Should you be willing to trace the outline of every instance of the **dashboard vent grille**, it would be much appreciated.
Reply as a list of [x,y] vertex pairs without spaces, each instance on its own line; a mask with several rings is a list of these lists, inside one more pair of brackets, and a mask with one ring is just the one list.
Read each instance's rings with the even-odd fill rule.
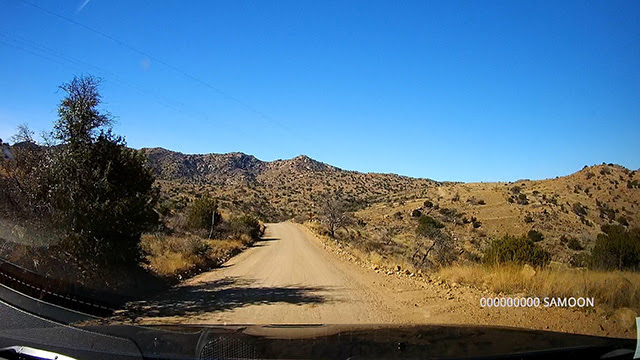
[[200,353],[200,360],[228,360],[235,359],[233,360],[248,359],[258,359],[256,349],[251,345],[246,343],[241,340],[234,337],[219,336],[205,344]]

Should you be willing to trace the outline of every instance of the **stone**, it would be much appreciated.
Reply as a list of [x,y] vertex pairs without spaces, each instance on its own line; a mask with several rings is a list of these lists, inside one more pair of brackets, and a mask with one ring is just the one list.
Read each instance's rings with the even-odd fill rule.
[[533,278],[536,274],[536,272],[534,268],[527,264],[525,264],[522,269],[521,271],[521,275],[522,275],[524,279],[529,279]]
[[637,313],[631,309],[624,307],[626,308],[621,308],[615,311],[611,318],[615,322],[623,328],[626,329],[630,329],[635,328]]

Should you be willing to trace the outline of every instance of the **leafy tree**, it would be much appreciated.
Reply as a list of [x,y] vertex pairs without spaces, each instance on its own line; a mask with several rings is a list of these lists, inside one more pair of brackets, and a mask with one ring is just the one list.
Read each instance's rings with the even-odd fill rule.
[[601,228],[603,232],[597,236],[596,243],[592,251],[591,264],[593,268],[622,270],[629,269],[633,270],[640,268],[640,229],[637,228],[628,230],[623,226],[619,225],[605,225]]
[[85,145],[93,142],[102,129],[108,128],[113,122],[113,119],[108,112],[105,112],[98,109],[101,99],[98,89],[100,83],[100,79],[92,76],[76,76],[71,81],[60,86],[60,89],[67,94],[58,107],[58,120],[54,123],[53,138],[58,140],[73,147]]
[[[22,213],[31,220],[46,219],[62,234],[62,245],[79,259],[95,263],[133,265],[141,260],[139,242],[141,234],[157,225],[158,217],[154,210],[159,192],[153,187],[154,177],[151,170],[146,165],[146,158],[135,150],[127,148],[124,139],[113,134],[110,127],[112,117],[99,109],[100,97],[98,90],[99,79],[89,76],[79,76],[60,87],[66,94],[58,109],[58,119],[51,134],[56,146],[39,147],[35,145],[20,148],[17,154],[15,177],[9,192],[18,208],[27,209]],[[18,137],[23,140],[32,134],[23,128],[18,130]]]
[[195,229],[209,230],[210,236],[211,238],[211,233],[216,226],[219,225],[222,219],[221,215],[218,211],[218,204],[216,200],[208,196],[204,196],[195,200],[188,209],[187,224],[190,228]]
[[146,167],[146,159],[136,151],[126,147],[123,139],[114,135],[108,130],[100,133],[96,138],[77,146],[64,147],[56,153],[51,168],[51,173],[50,201],[62,226],[71,231],[71,247],[85,256],[94,257],[107,263],[137,263],[140,259],[139,242],[141,234],[157,224],[158,216],[153,209],[158,198],[157,190],[153,188],[154,178],[151,170]]

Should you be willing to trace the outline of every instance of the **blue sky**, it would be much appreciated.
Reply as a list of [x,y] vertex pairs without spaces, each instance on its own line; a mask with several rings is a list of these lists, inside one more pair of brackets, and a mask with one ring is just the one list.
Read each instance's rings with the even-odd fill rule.
[[125,136],[132,148],[159,146],[188,153],[241,151],[268,160],[305,155],[350,170],[385,172],[442,180],[486,181],[547,178],[571,173],[586,165],[612,161],[637,170],[640,163],[640,1],[530,1],[416,1],[303,2],[299,1],[87,1],[0,0],[0,138],[8,139],[18,124],[26,122],[35,130],[50,129],[61,94],[56,87],[76,74],[93,74],[103,78],[104,107],[117,117],[116,132]]

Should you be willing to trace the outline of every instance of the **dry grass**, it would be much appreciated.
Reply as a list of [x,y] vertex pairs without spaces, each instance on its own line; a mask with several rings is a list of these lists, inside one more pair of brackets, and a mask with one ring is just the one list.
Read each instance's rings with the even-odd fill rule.
[[597,305],[603,305],[614,309],[623,307],[640,308],[640,273],[615,271],[597,271],[582,269],[546,269],[537,271],[534,275],[525,273],[522,267],[513,266],[493,267],[466,265],[468,266],[454,266],[443,268],[437,274],[448,281],[467,285],[481,289],[487,289],[497,293],[510,294],[523,293],[530,296],[547,297],[593,297]]
[[416,273],[417,269],[409,262],[395,254],[391,254],[383,255],[376,251],[370,251],[359,248],[350,243],[342,241],[339,245],[336,239],[332,239],[327,235],[322,225],[316,222],[306,222],[302,224],[310,230],[313,234],[319,238],[327,245],[335,249],[340,248],[353,259],[370,265],[374,265],[382,269],[386,269],[390,270],[400,266],[403,272],[407,270],[411,273]]
[[141,243],[142,248],[145,253],[149,268],[158,275],[166,277],[173,276],[187,276],[216,266],[222,263],[248,246],[247,240],[208,240],[192,235],[179,237],[173,236],[159,236],[147,234],[142,236]]

